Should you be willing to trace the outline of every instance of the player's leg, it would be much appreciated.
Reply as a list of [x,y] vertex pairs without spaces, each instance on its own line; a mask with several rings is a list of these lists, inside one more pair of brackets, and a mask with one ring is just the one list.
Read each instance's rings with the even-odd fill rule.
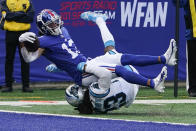
[[[127,81],[127,82],[140,85],[152,87],[153,88],[159,92],[164,92],[164,82],[167,76],[167,68],[165,67],[164,66],[160,74],[154,79],[150,79],[143,76],[137,72],[133,70],[131,70],[123,66],[116,65],[105,63],[97,62],[96,67],[96,68],[95,67],[93,63],[96,63],[96,61],[91,61],[87,63],[89,64],[89,65],[88,69],[89,67],[88,71],[91,70],[90,72],[94,72],[91,74],[95,74],[97,76],[96,74],[100,74],[99,73],[103,75],[104,73],[105,72],[100,72],[101,68],[104,68],[105,70],[101,69],[104,71],[106,70],[110,71],[110,74],[112,74],[112,78],[114,78],[118,76],[121,77]],[[97,80],[96,77],[88,76],[88,73],[87,76],[88,78],[83,79],[82,81],[83,85],[85,81],[84,80],[86,79],[89,85]],[[102,90],[104,91],[99,93],[102,94],[106,92],[106,90]],[[107,81],[107,79],[103,79],[103,81]],[[96,70],[96,69],[99,66],[99,70]],[[89,78],[93,78],[95,80],[93,80]],[[101,85],[100,88],[102,87]],[[106,89],[108,88],[103,88]],[[86,86],[88,86],[87,84]]]
[[[172,66],[176,64],[176,60],[175,55],[177,50],[176,43],[174,39],[171,39],[169,47],[167,51],[163,55],[159,56],[142,55],[124,54],[122,55],[121,64],[124,65],[132,65],[143,66],[157,64],[165,64],[172,65]],[[104,14],[100,14],[93,12],[92,12],[88,11],[90,12],[85,12],[81,14],[81,18],[85,20],[91,21],[95,22],[98,26],[100,30],[101,34],[105,47],[106,48],[109,46],[113,46],[115,49],[115,44],[114,39],[112,35],[107,27],[105,20],[107,20],[107,16]]]
[[115,71],[115,72],[118,76],[123,78],[124,79],[128,82],[130,83],[137,84],[145,86],[148,86],[153,88],[157,91],[160,92],[164,92],[164,82],[167,76],[167,67],[165,66],[163,67],[161,72],[160,73],[156,78],[152,79],[147,78],[141,75],[131,71],[127,70],[125,67],[121,66],[116,66]]
[[106,47],[113,46],[111,47],[115,48],[115,41],[113,36],[109,30],[104,19],[102,18],[104,17],[99,17],[96,19],[96,23],[99,28],[101,35],[104,45],[105,46],[105,51],[107,51],[109,50],[106,50],[108,48]]
[[[99,66],[99,65],[100,64],[95,61],[87,61],[85,64],[83,71],[86,73],[91,74],[92,74],[97,77],[98,85],[99,83],[99,88],[102,89],[100,93],[102,93],[102,94],[106,92],[110,87],[110,83],[112,78],[112,72],[108,70],[105,68]],[[89,84],[93,83],[94,81],[95,83],[95,79],[93,79],[90,77],[87,79],[86,79]],[[86,83],[83,82],[85,82],[83,78],[82,80],[82,84],[83,86],[87,86]]]
[[[170,42],[170,46],[169,47],[165,53],[165,54],[160,56],[142,55],[124,54],[119,53],[114,50],[114,51],[107,52],[106,55],[100,56],[95,58],[94,60],[101,62],[112,64],[123,65],[123,66],[127,65],[144,66],[156,64],[163,64],[174,65],[176,64],[176,60],[175,56],[177,49],[176,45],[175,40],[172,39]],[[113,55],[108,55],[111,53]]]
[[88,21],[92,21],[96,23],[99,28],[101,35],[105,48],[105,52],[109,50],[109,49],[106,48],[108,47],[112,47],[110,46],[114,47],[112,49],[116,48],[115,47],[115,42],[113,36],[109,30],[107,26],[105,21],[107,20],[107,15],[103,14],[101,14],[93,12],[87,11],[89,12],[85,12],[81,14],[81,18]]
[[167,64],[172,66],[176,64],[176,60],[177,61],[175,57],[177,49],[175,40],[171,38],[169,46],[167,50],[164,55],[158,56],[142,55],[125,54],[122,55],[121,60],[121,64],[123,65],[127,65],[131,64],[132,65],[143,66],[157,64]]
[[[122,54],[115,51],[116,50],[112,51],[112,50],[106,53],[106,55],[100,57],[96,58],[98,60],[107,63],[115,64],[119,65],[123,65],[123,66],[127,65],[140,66],[144,66],[158,64],[166,64],[172,66],[176,64],[177,58],[176,60],[175,56],[177,49],[176,45],[175,40],[172,39],[170,42],[169,48],[167,50],[164,54],[160,56],[142,55],[126,54]],[[113,55],[107,55],[108,54],[112,53],[111,54]]]
[[[108,70],[112,73],[112,78],[121,77],[127,81],[127,82],[140,85],[147,86],[148,86],[155,89],[156,91],[160,92],[164,92],[164,82],[167,76],[167,68],[168,67],[164,66],[161,72],[156,78],[152,79],[147,78],[138,73],[136,69],[131,66],[121,66],[104,63],[101,63],[99,66]],[[95,79],[94,82],[96,81]]]

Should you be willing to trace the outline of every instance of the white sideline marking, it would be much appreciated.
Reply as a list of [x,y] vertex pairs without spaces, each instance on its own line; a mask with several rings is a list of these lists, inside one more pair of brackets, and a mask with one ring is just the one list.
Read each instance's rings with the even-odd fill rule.
[[19,106],[34,105],[67,105],[69,104],[65,101],[47,101],[49,102],[45,101],[44,102],[40,101],[2,101],[1,103],[0,101],[0,105],[6,105],[15,106]]
[[[65,101],[1,101],[0,104],[1,105],[19,106],[34,105],[65,105],[69,104]],[[179,100],[136,100],[132,103],[137,104],[165,104],[180,103],[196,103],[196,99],[183,99]]]
[[36,115],[41,116],[39,115],[46,116],[52,116],[56,117],[54,116],[61,117],[65,117],[80,118],[92,119],[105,120],[117,120],[129,122],[137,122],[146,123],[150,122],[163,124],[176,125],[180,125],[187,126],[196,125],[194,124],[178,123],[171,123],[163,122],[149,121],[145,121],[133,120],[117,119],[107,118],[91,117],[87,116],[71,115],[55,114],[44,113],[30,112],[14,111],[4,110],[0,110],[0,112],[11,113],[21,114],[32,115]]
[[139,104],[165,104],[180,103],[196,103],[196,99],[182,99],[178,100],[136,100],[132,103]]

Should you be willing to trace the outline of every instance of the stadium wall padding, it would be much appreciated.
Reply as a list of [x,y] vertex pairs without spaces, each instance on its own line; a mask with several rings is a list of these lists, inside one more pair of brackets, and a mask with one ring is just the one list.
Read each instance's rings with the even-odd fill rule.
[[[116,49],[120,52],[141,55],[162,55],[168,48],[170,39],[175,37],[175,7],[171,1],[171,0],[105,0],[54,0],[32,0],[36,11],[36,15],[43,9],[49,8],[54,10],[61,15],[65,25],[77,46],[80,51],[87,56],[92,58],[103,54],[104,47],[98,27],[95,24],[81,20],[79,16],[80,13],[88,10],[101,12],[108,14],[109,18],[107,21],[108,26],[114,37],[116,44]],[[64,81],[73,81],[66,73],[49,73],[45,71],[45,67],[51,62],[42,57],[31,63],[30,78],[32,82]],[[185,80],[186,78],[186,42],[184,37],[185,33],[185,28],[183,16],[183,11],[181,8],[180,13],[180,41],[178,49],[179,49],[179,80]],[[4,76],[5,48],[5,31],[0,30],[0,84],[3,85],[5,77]],[[136,67],[142,75],[152,78],[158,75],[164,65],[152,65],[154,66],[140,67]],[[14,72],[13,76],[15,82],[20,82],[21,78],[20,71],[20,62],[18,52],[17,52],[15,57]],[[168,76],[167,80],[174,80],[174,67],[168,67]],[[31,31],[38,33],[34,20]]]

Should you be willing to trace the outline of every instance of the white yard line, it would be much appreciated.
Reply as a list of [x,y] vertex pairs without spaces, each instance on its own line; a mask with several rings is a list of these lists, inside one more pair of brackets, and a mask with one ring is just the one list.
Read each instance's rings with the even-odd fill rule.
[[179,103],[196,103],[196,99],[182,99],[178,100],[135,100],[134,103],[137,104],[164,104]]
[[[65,105],[69,104],[65,101],[1,101],[0,104],[1,105],[19,106],[35,105]],[[196,103],[196,99],[182,99],[178,100],[136,100],[135,99],[134,104],[164,104],[179,103]]]
[[65,105],[69,104],[65,101],[2,101],[1,103],[0,101],[0,105],[6,105],[15,106],[19,106],[34,105]]

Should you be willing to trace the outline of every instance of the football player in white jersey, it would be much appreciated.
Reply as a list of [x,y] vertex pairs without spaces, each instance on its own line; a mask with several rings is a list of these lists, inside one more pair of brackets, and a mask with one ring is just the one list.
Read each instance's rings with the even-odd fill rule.
[[[135,84],[129,83],[120,77],[119,77],[112,79],[110,87],[107,91],[107,92],[103,94],[99,94],[100,90],[100,89],[97,82],[93,83],[88,87],[90,88],[84,88],[80,87],[77,85],[71,85],[66,89],[65,93],[65,97],[68,103],[73,106],[82,114],[102,113],[107,113],[107,111],[110,111],[118,109],[123,106],[127,107],[128,108],[133,102],[139,90],[139,85]],[[133,70],[133,72],[138,73],[138,72],[134,67],[130,66]]]

